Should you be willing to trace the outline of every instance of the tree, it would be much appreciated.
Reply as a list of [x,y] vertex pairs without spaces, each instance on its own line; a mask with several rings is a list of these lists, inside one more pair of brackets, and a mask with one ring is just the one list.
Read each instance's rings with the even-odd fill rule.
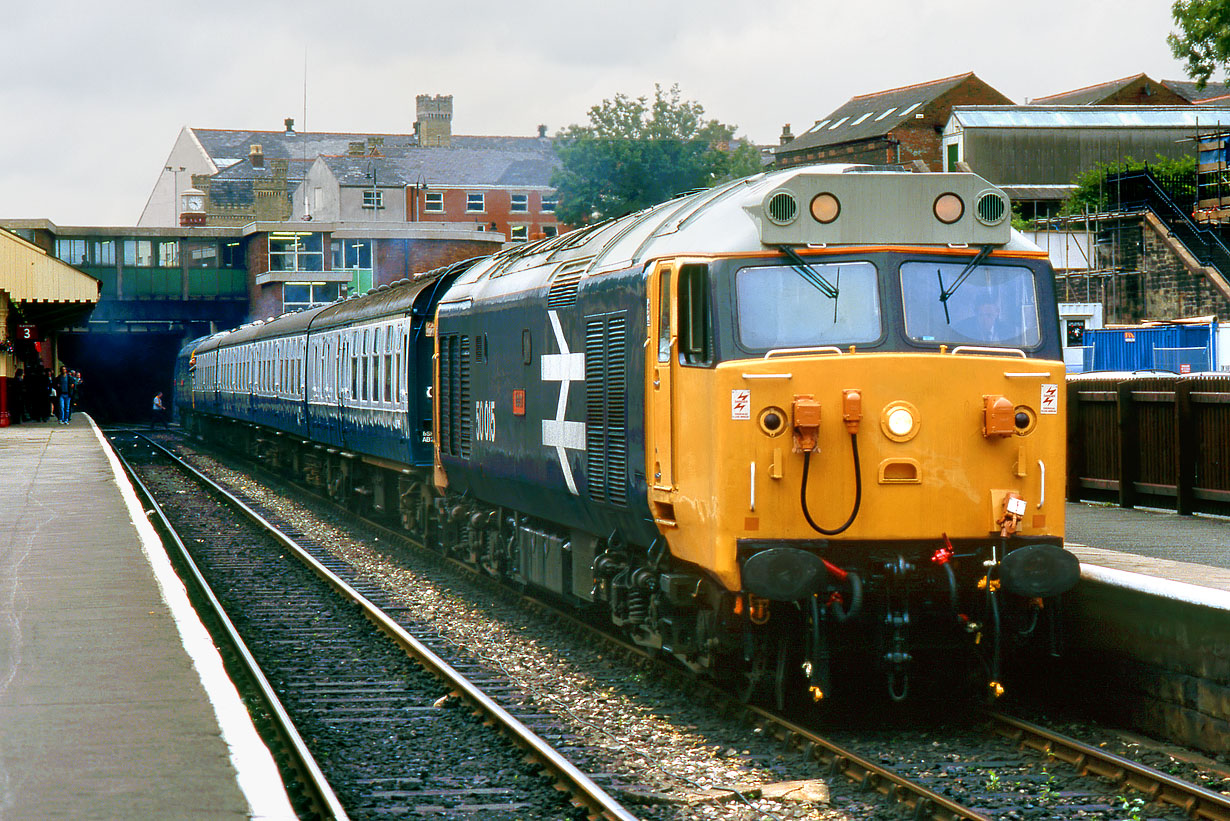
[[1128,157],[1119,162],[1101,163],[1077,175],[1074,181],[1076,188],[1065,200],[1059,213],[1065,216],[1076,216],[1086,213],[1103,213],[1112,206],[1111,192],[1108,178],[1112,175],[1131,171],[1150,170],[1165,184],[1183,187],[1193,187],[1196,168],[1195,156],[1190,155],[1178,158],[1168,158],[1158,155],[1154,162],[1144,162]]
[[734,140],[735,127],[705,117],[701,104],[681,99],[677,84],[666,92],[656,84],[653,101],[619,94],[589,109],[589,125],[571,125],[557,136],[557,152],[562,163],[551,178],[560,198],[556,214],[561,223],[577,226],[639,210],[691,190],[708,187],[725,180],[756,173],[760,170],[759,151],[749,143]]
[[1203,89],[1215,71],[1220,67],[1230,76],[1230,0],[1176,0],[1172,6],[1172,15],[1180,30],[1167,36],[1167,41],[1174,55],[1187,61],[1186,70],[1188,76],[1195,80],[1198,88]]

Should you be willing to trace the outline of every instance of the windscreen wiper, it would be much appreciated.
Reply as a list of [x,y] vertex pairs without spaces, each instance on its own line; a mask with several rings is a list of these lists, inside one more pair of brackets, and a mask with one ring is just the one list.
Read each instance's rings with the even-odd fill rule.
[[838,288],[831,283],[792,248],[786,245],[777,245],[778,249],[791,260],[793,268],[807,281],[819,290],[830,299],[836,300],[838,296]]
[[962,270],[958,275],[951,288],[945,289],[941,271],[937,267],[937,277],[939,281],[940,291],[939,299],[943,305],[947,324],[951,324],[948,307],[948,300],[968,277],[971,272],[991,253],[993,246],[985,245],[978,253]]

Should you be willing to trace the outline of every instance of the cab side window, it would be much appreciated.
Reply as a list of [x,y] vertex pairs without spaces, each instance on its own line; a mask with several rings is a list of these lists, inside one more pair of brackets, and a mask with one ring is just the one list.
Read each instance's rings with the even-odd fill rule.
[[680,362],[689,365],[710,365],[713,361],[712,328],[708,269],[706,265],[691,264],[680,267],[678,283],[678,334]]

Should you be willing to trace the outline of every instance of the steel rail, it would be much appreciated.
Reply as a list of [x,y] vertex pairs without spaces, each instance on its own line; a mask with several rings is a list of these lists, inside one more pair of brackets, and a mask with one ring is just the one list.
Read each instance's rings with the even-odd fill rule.
[[271,685],[189,553],[187,548],[151,491],[142,481],[121,453],[112,446],[112,450],[139,494],[148,502],[162,532],[171,538],[181,562],[191,576],[190,581],[205,601],[225,633],[227,641],[244,667],[244,671],[259,691],[265,707],[293,762],[293,768],[298,772],[319,815],[337,821],[349,821],[349,817],[315,759]]
[[[878,765],[810,731],[762,709],[737,700],[727,691],[709,682],[688,677],[687,684],[707,692],[711,699],[741,712],[748,722],[756,724],[782,742],[788,743],[819,764],[857,784],[906,806],[919,821],[990,821],[989,817],[953,801],[884,767]],[[473,567],[431,551],[409,533],[363,517],[329,499],[295,484],[296,491],[333,507],[340,513],[388,536],[391,541],[402,540],[425,550],[453,566],[473,574],[475,579],[498,586],[498,582],[475,571]],[[659,666],[663,673],[677,677],[685,676],[680,670],[646,654],[642,648],[604,631],[600,631],[571,613],[543,600],[526,599],[531,603],[568,622],[578,629],[599,636],[645,662]],[[285,479],[257,464],[256,470],[279,481]]]
[[886,768],[880,766],[810,731],[758,707],[743,705],[750,718],[754,718],[762,729],[789,746],[797,748],[817,762],[828,765],[831,772],[841,774],[869,790],[873,790],[893,799],[911,809],[913,819],[932,819],[936,821],[989,821],[989,817],[953,801]]
[[1172,805],[1183,810],[1189,817],[1211,821],[1230,821],[1230,799],[1223,795],[1090,745],[1061,735],[1029,722],[993,711],[986,711],[995,731],[1021,746],[1061,760],[1072,765],[1083,775],[1092,775],[1107,778],[1121,785],[1138,791],[1154,802]]
[[513,742],[546,768],[555,777],[557,785],[571,794],[575,803],[588,809],[595,817],[616,821],[637,821],[636,816],[630,813],[611,796],[541,738],[500,706],[465,677],[410,634],[369,600],[325,567],[292,539],[229,491],[158,443],[147,440],[183,469],[189,472],[263,529],[306,565],[339,594],[351,600],[361,608],[364,615],[421,665],[447,685],[451,693],[463,699],[474,709],[493,721]]

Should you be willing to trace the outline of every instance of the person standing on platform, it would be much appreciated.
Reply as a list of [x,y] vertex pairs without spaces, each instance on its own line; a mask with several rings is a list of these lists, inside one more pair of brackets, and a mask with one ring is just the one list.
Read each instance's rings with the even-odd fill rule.
[[9,384],[9,390],[8,394],[10,411],[10,420],[12,424],[20,424],[25,417],[24,374],[23,369],[18,368]]
[[152,406],[150,427],[152,431],[160,422],[165,428],[169,427],[166,420],[166,409],[163,400],[163,393],[160,391],[154,395]]
[[84,408],[84,381],[80,371],[75,370],[70,372],[74,378],[73,409],[80,409]]
[[53,384],[56,394],[58,405],[58,417],[60,424],[68,425],[70,420],[73,385],[73,381],[66,366],[61,365],[59,374],[55,379]]

